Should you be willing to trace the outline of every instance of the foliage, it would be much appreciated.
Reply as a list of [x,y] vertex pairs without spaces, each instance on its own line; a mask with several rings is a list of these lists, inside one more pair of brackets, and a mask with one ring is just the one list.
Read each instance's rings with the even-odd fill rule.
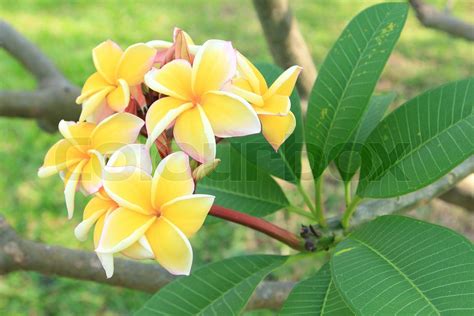
[[[129,303],[123,303],[125,305],[121,305],[122,303],[117,303],[116,300],[109,300],[104,303],[110,306],[111,306],[117,310],[123,310],[133,308],[129,306],[131,305],[134,307],[138,306],[139,304],[140,299],[143,300],[143,296],[141,296],[141,298],[137,300],[134,303],[132,299]],[[51,210],[59,209],[60,202],[58,202],[56,198],[51,197],[47,199],[40,199],[42,200],[46,200],[46,202],[41,202],[43,203],[47,203],[41,205],[41,211],[43,211],[43,209],[53,209]],[[44,152],[44,148],[46,147],[46,143],[51,142],[52,140],[53,139],[47,136],[42,136],[41,138],[40,136],[38,141],[35,145],[34,151],[43,152]],[[24,202],[20,202],[18,199],[18,195],[14,191],[12,195],[7,197],[7,201],[14,200],[13,202],[7,202],[5,203],[10,203],[8,208],[12,208],[12,206],[23,205]],[[252,55],[262,57],[260,50],[262,52],[264,47],[262,42],[255,46],[258,48],[249,45],[247,49],[254,52]],[[8,123],[4,122],[1,123],[5,123],[4,125],[8,127],[7,131],[12,137],[16,137],[18,135],[23,135],[24,131],[13,130],[15,128]],[[23,160],[28,159],[32,159],[35,161],[31,162],[31,160],[27,161],[29,164],[33,165],[39,165],[39,160],[37,156],[36,158],[30,155],[29,151],[28,153],[25,153],[20,156]],[[41,235],[40,234],[41,229],[37,228],[35,229],[34,227],[37,225],[33,225],[33,228],[31,228],[31,224],[28,228],[27,225],[27,224],[23,222],[23,224],[18,224],[18,225],[29,229],[30,233],[31,234],[38,235],[36,236],[44,236],[44,233]],[[420,75],[420,77],[414,76],[410,79],[411,86],[412,86],[416,87],[413,89],[419,88],[420,82],[424,79],[422,78],[423,74]],[[31,142],[32,139],[36,139],[36,130],[33,126],[28,126],[27,130],[26,128],[26,133],[30,132],[30,135],[28,143],[34,143],[36,142]],[[66,71],[71,73],[73,78],[75,78],[79,83],[81,76],[76,75],[73,73],[78,73],[83,71],[79,71],[78,67],[77,65],[75,70],[74,66],[67,69],[68,70]],[[260,208],[256,203],[253,207],[249,204],[247,208],[249,212],[252,211],[260,211],[266,209],[264,208]],[[451,78],[456,77],[460,77],[457,74],[453,76],[445,76],[439,75],[436,79],[432,77],[426,79],[426,81],[431,82],[429,81],[433,82],[433,80],[441,80],[440,77],[443,78],[447,77]],[[64,222],[59,222],[55,219],[51,220],[51,216],[49,216],[47,212],[43,217],[51,221],[52,222],[54,221],[55,225],[64,225]],[[37,282],[38,284],[42,284],[50,282],[52,280],[36,280],[39,279],[35,276],[33,276],[33,282]],[[61,242],[62,240],[60,239],[68,239],[68,237],[64,237],[48,236],[46,238]],[[45,191],[45,188],[51,186],[51,182],[47,182],[39,186],[44,189],[38,189],[40,190],[38,191],[43,190]],[[264,168],[267,166],[262,166],[263,171],[266,172],[271,171],[269,172],[274,174],[274,172],[272,172],[273,168]],[[405,52],[409,51],[408,47],[404,45],[400,47],[401,52]],[[16,65],[8,65],[8,72],[15,70]],[[83,61],[86,57],[81,57],[82,61],[77,62],[74,64],[79,65],[87,64]],[[94,304],[100,304],[100,302],[97,302],[97,298],[88,298],[89,300],[94,302]],[[244,46],[245,46],[243,38],[247,38],[243,35],[241,40],[239,35],[237,39],[241,41],[240,45],[244,44]],[[62,60],[60,58],[60,64],[63,64],[63,67],[66,68],[65,63],[66,63],[66,59]],[[354,130],[358,130],[357,129],[361,130],[361,126],[364,124],[362,122],[359,127],[354,127]],[[77,53],[73,53],[76,54],[71,58],[77,58],[77,54],[80,54],[78,49],[77,48]],[[31,187],[26,186],[26,189],[22,187],[29,192],[32,190]],[[229,203],[237,203],[236,200],[229,199]],[[20,195],[21,196],[28,195],[27,191],[26,193],[22,191]],[[458,59],[452,62],[458,62],[463,63],[462,59]],[[335,156],[337,160],[341,157],[341,153]],[[9,174],[14,171],[9,171],[5,170],[5,174]],[[259,213],[253,215],[262,216],[268,213],[257,214]],[[6,85],[13,84],[9,81],[6,81]],[[445,67],[447,68],[442,68],[445,69],[450,69],[455,67]],[[101,290],[97,290],[98,294],[103,292]],[[70,245],[70,242],[65,241],[64,243]],[[244,209],[236,208],[242,211],[247,211]],[[32,211],[27,208],[27,212],[34,212]],[[47,40],[49,35],[42,35],[45,36]],[[116,294],[112,294],[114,295],[108,295],[111,296],[119,296]],[[25,20],[28,14],[25,14],[24,18]],[[31,229],[35,231],[35,233],[31,233]],[[53,51],[52,54],[57,54],[57,52]],[[89,44],[86,44],[86,46],[91,46],[90,42]],[[317,57],[321,57],[321,53],[317,53],[320,55]],[[366,106],[370,109],[370,104]],[[283,204],[279,204],[279,206],[283,207]],[[207,241],[202,244],[207,245]],[[304,11],[303,9],[299,8],[300,11]],[[367,113],[371,110],[368,110],[364,112]],[[364,122],[363,118],[359,121]],[[24,172],[26,173],[26,171],[21,171],[20,174]],[[64,292],[64,288],[63,290],[57,292]],[[256,51],[259,47],[260,51]],[[319,48],[315,48],[317,52]],[[402,94],[402,96],[406,96],[406,94]],[[230,236],[222,236],[226,238]],[[99,285],[96,289],[100,289]],[[97,35],[91,34],[92,36],[96,36]],[[461,73],[465,74],[466,73],[461,71]],[[294,107],[295,102],[292,102]],[[412,93],[414,92],[408,92],[408,94]],[[275,170],[281,170],[277,168],[276,168]],[[280,164],[279,161],[276,165]],[[297,7],[298,9],[298,5],[294,5]],[[226,37],[230,37],[227,34]],[[332,40],[333,39],[325,41],[329,41],[328,42]],[[440,60],[442,60],[442,57],[440,57]],[[440,81],[434,81],[437,83]],[[4,169],[7,169],[6,165]],[[428,180],[432,182],[434,180]],[[278,208],[273,209],[276,211],[277,209]],[[326,272],[326,278],[327,276],[327,270]],[[37,206],[37,202],[36,204],[32,203]],[[427,57],[433,57],[431,56],[433,55],[429,56]],[[338,159],[336,156],[340,157]],[[370,95],[367,97],[370,98]],[[354,134],[351,136],[354,137]],[[35,188],[35,185],[32,187]],[[127,295],[122,295],[125,296],[129,296]],[[307,13],[305,14],[309,14],[311,13]],[[267,59],[269,58],[265,56]],[[69,59],[67,62],[69,63]],[[363,115],[361,117],[365,117]],[[342,154],[343,150],[341,150]],[[256,164],[257,166],[260,164]],[[362,165],[363,167],[364,169],[364,165]],[[35,199],[39,199],[38,197]],[[463,241],[464,243],[467,241]],[[71,284],[73,283],[69,283],[67,284]],[[221,247],[222,249],[222,246],[218,246]],[[37,300],[38,298],[34,299]],[[68,307],[65,308],[69,308],[69,305]],[[128,37],[127,40],[129,40]],[[459,104],[456,105],[459,106]],[[280,155],[280,153],[277,154]],[[225,161],[222,162],[225,163]],[[104,304],[103,301],[102,304]],[[303,16],[304,18],[304,13]],[[431,53],[434,54],[436,53]],[[445,71],[447,70],[442,70]],[[273,157],[272,160],[273,162]],[[297,169],[292,169],[295,170]],[[280,171],[275,171],[278,172]],[[236,204],[231,204],[234,205]],[[229,242],[230,244],[230,239]],[[220,255],[215,255],[218,256]],[[98,296],[100,295],[95,295]],[[84,308],[86,307],[81,307]]]

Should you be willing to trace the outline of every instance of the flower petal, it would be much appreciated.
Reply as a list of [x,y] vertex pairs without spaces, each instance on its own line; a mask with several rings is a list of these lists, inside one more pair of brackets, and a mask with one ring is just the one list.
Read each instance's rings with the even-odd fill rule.
[[161,209],[161,215],[170,221],[188,237],[190,237],[196,233],[201,227],[214,201],[214,196],[201,194],[194,194],[196,195],[181,196],[165,204]]
[[164,217],[160,217],[149,228],[146,233],[146,237],[148,240],[153,251],[155,258],[166,270],[175,275],[189,275],[192,266],[193,256],[192,249],[188,239],[186,237],[179,229]]
[[82,107],[81,115],[80,116],[79,121],[84,121],[87,119],[97,111],[101,104],[105,101],[107,94],[114,90],[114,86],[109,86],[92,95],[83,102]]
[[148,134],[147,143],[147,147],[150,148],[154,142],[165,129],[168,128],[179,115],[188,109],[192,107],[192,103],[182,103],[185,101],[171,97],[166,97],[158,100],[153,103],[149,109],[146,116],[146,123]]
[[91,144],[93,148],[103,154],[109,154],[123,146],[135,142],[139,134],[141,128],[144,124],[143,120],[134,115],[127,113],[117,113],[100,122],[94,130],[91,136]]
[[83,89],[82,87],[81,95],[77,97],[76,102],[77,104],[84,103],[82,102],[93,94],[111,85],[107,81],[100,73],[96,72],[89,77],[84,84]]
[[50,148],[45,156],[43,165],[38,171],[38,177],[46,177],[52,175],[68,168],[79,163],[82,159],[87,159],[87,155],[86,155],[66,140],[62,139],[56,143]]
[[110,108],[117,112],[122,112],[128,105],[130,101],[130,92],[129,87],[127,83],[124,79],[119,79],[118,81],[119,85],[111,92],[107,95],[107,102]]
[[130,258],[138,260],[146,259],[150,259],[154,258],[154,255],[150,246],[145,236],[142,236],[139,240],[127,248],[121,251],[122,254]]
[[119,252],[127,248],[140,239],[155,221],[156,217],[152,215],[145,215],[122,207],[117,209],[108,215],[105,221],[99,244],[96,251],[100,253],[114,253]]
[[257,115],[252,107],[242,98],[236,95],[222,91],[213,91],[205,94],[201,101],[203,109],[212,127],[214,134],[219,137],[228,137],[241,136],[258,133],[260,132],[261,128]]
[[280,75],[270,87],[264,96],[271,96],[277,94],[286,96],[290,96],[294,88],[297,79],[303,67],[297,66],[292,66]]
[[259,115],[260,120],[262,124],[262,133],[266,139],[277,152],[279,148],[284,142],[293,132],[296,125],[296,121],[294,116],[292,112],[290,112],[285,116]]
[[214,90],[220,90],[226,82],[230,81],[236,72],[236,54],[230,42],[219,40],[207,40],[198,51],[193,62],[192,77],[192,85],[194,94],[200,96],[209,91]]
[[291,106],[290,98],[287,96],[275,94],[270,97],[266,99],[263,107],[256,107],[254,108],[258,115],[259,114],[276,115],[283,116],[287,115],[290,110]]
[[216,151],[216,146],[214,134],[211,125],[204,112],[205,111],[198,105],[182,113],[177,119],[173,130],[175,139],[180,148],[194,159],[202,163],[212,161],[215,159]]
[[92,227],[98,220],[101,216],[105,216],[106,212],[110,210],[108,209],[119,207],[113,201],[109,200],[105,200],[97,196],[95,196],[89,201],[84,210],[83,217],[83,221],[78,225],[76,227],[74,231],[75,235],[78,240],[83,241],[87,239],[87,235]]
[[115,151],[109,159],[107,163],[107,167],[135,167],[139,168],[149,174],[153,173],[152,172],[152,163],[151,158],[149,152],[144,144],[130,144],[122,147]]
[[150,175],[139,168],[129,167],[119,168],[115,167],[111,168],[107,166],[104,170],[103,184],[105,190],[110,197],[112,199],[122,207],[144,214],[151,214],[153,209],[151,196],[152,180]]
[[264,78],[255,66],[244,56],[241,53],[237,52],[237,69],[240,75],[245,78],[248,82],[252,92],[262,95],[268,90],[266,82]]
[[242,78],[237,78],[232,80],[232,84],[228,86],[228,91],[229,91],[243,98],[254,106],[259,106],[259,107],[264,105],[264,101],[262,96],[252,92],[252,89],[249,84],[248,81]]
[[90,158],[83,168],[80,181],[82,186],[88,194],[92,194],[98,191],[102,186],[102,172],[105,165],[105,160],[103,156],[98,152],[94,150],[90,150]]
[[94,64],[97,70],[110,84],[114,84],[116,80],[116,68],[119,61],[123,54],[121,48],[117,44],[110,40],[108,40],[103,42],[93,49],[92,53],[93,59]]
[[68,218],[71,219],[73,215],[74,211],[74,206],[75,194],[82,170],[87,160],[83,160],[77,164],[74,168],[70,168],[66,174],[65,179],[65,187],[64,192],[66,205],[68,213]]
[[191,74],[192,72],[190,63],[188,61],[181,59],[177,59],[165,64],[162,68],[158,69],[154,68],[145,75],[145,82],[148,87],[157,92],[189,102],[192,96],[191,83]]
[[159,209],[164,204],[178,197],[192,194],[194,190],[194,183],[189,162],[189,158],[184,152],[176,152],[167,156],[160,162],[155,171],[152,182],[152,204],[155,209]]
[[144,77],[146,72],[148,72],[151,68],[156,51],[155,49],[147,45],[142,43],[138,43],[127,48],[122,56],[117,69],[117,79],[123,79],[131,86],[137,85],[143,82]]

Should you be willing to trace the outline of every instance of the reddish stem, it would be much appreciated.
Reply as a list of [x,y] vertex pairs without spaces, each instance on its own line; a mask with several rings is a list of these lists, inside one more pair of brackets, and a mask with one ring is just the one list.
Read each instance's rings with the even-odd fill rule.
[[267,221],[260,218],[257,218],[250,215],[216,205],[213,205],[209,213],[211,215],[217,217],[254,229],[282,242],[294,249],[301,251],[305,251],[304,244],[302,240],[294,234]]

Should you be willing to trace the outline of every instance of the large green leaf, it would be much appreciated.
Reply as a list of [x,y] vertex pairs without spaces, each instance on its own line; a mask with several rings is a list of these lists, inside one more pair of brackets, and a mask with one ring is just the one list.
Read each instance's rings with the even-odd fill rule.
[[361,152],[362,162],[360,181],[357,193],[359,196],[379,198],[396,196],[415,191],[437,180],[474,153],[474,79],[471,78],[447,84],[424,93],[407,102],[389,115],[380,123],[368,138]]
[[[295,132],[284,142],[276,153],[272,147],[266,140],[261,133],[244,137],[237,137],[230,140],[233,147],[237,150],[248,160],[260,168],[279,178],[295,183],[300,181],[301,175],[301,156],[303,141],[303,136],[302,119],[300,99],[295,89],[290,97],[291,105],[291,110],[295,116],[296,120]],[[274,82],[283,71],[281,68],[270,64],[258,64],[256,65],[269,85]]]
[[305,129],[305,136],[310,163],[314,177],[318,178],[331,161],[336,157],[350,139],[361,121],[379,77],[394,46],[398,39],[406,19],[408,7],[406,3],[386,3],[373,6],[365,10],[355,17],[345,29],[327,56],[322,66],[310,96]]
[[135,315],[238,315],[245,306],[257,286],[266,275],[286,262],[288,257],[263,255],[254,255],[233,258],[210,264],[196,270],[189,277],[180,277],[156,293]]
[[343,298],[358,315],[419,315],[438,314],[474,315],[474,250],[471,242],[449,229],[402,216],[383,216],[369,223],[353,233],[336,247],[331,264],[332,274],[336,287]]
[[393,101],[396,95],[395,93],[389,93],[389,94],[377,96],[373,96],[370,101],[367,109],[363,116],[362,120],[356,131],[350,141],[346,144],[341,152],[335,160],[335,162],[342,179],[346,182],[351,180],[360,166],[361,162],[360,152],[364,143],[369,135],[382,119],[389,106]]
[[241,155],[228,144],[219,144],[217,153],[217,157],[221,159],[221,162],[216,170],[209,176],[198,182],[197,193],[204,193],[216,196],[215,204],[247,213],[252,215],[261,217],[272,213],[289,205],[289,203],[281,188],[269,174],[256,168],[253,164],[244,159]]
[[334,283],[331,276],[329,263],[327,263],[313,276],[297,284],[288,297],[279,315],[332,315],[341,316],[354,314],[345,303],[335,287]]

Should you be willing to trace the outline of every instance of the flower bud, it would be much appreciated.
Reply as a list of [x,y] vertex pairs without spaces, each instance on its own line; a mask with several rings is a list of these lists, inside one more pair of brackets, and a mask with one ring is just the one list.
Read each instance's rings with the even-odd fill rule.
[[214,159],[213,161],[199,165],[196,169],[194,169],[192,174],[193,178],[196,182],[202,179],[210,174],[216,169],[219,164],[221,160],[219,159]]

